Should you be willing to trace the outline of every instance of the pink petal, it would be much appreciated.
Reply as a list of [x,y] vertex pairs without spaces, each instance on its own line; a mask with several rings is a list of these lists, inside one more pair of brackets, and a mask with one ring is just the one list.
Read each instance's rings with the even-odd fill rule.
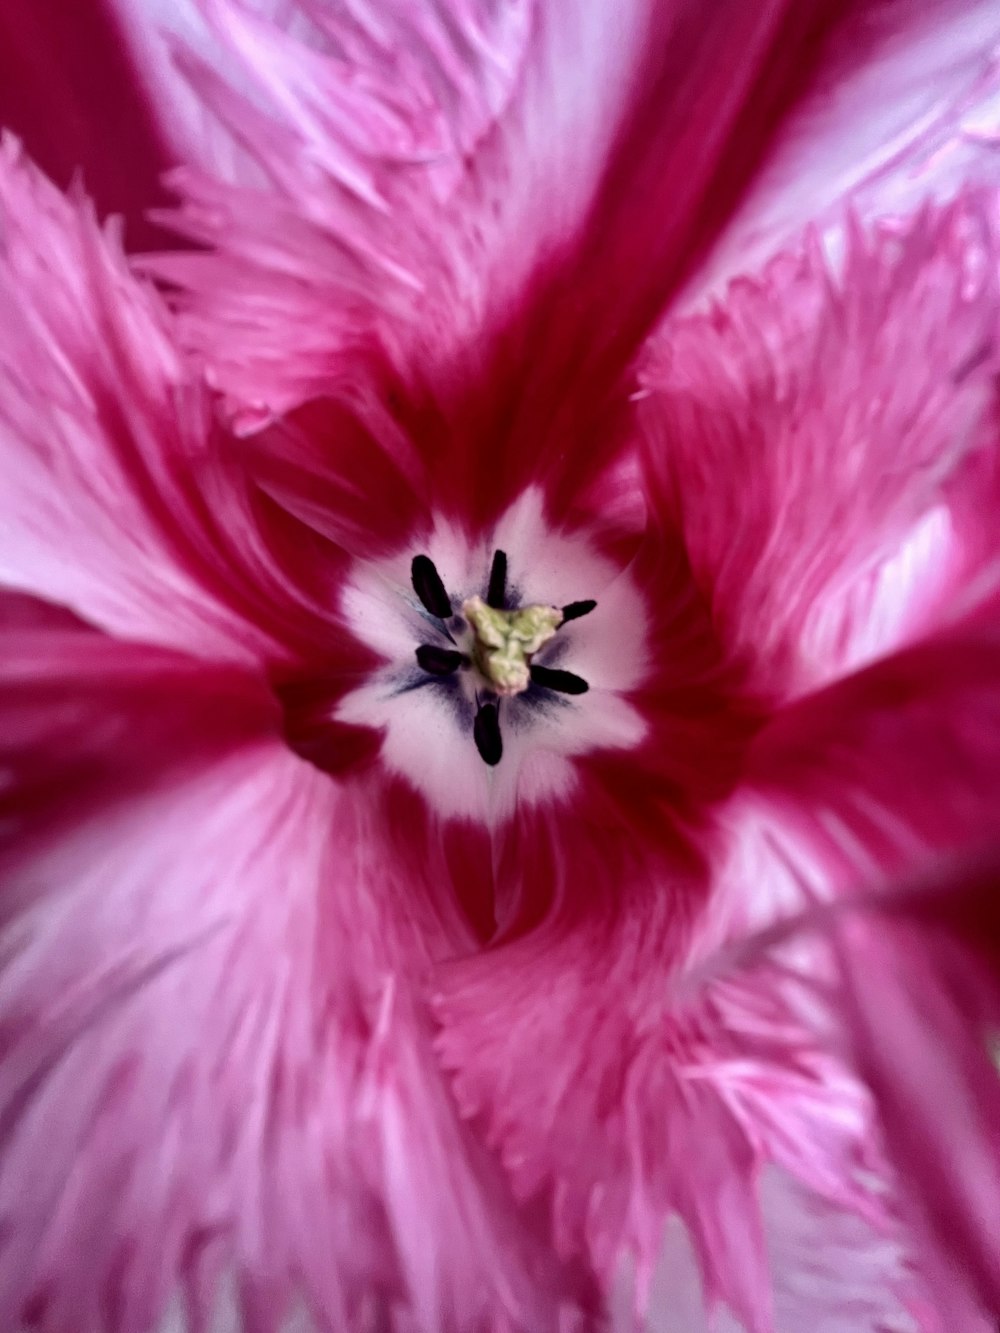
[[1000,17],[992,0],[909,0],[905,3],[845,6],[845,17],[767,153],[762,167],[704,270],[696,276],[687,299],[709,290],[720,294],[726,280],[760,266],[810,224],[819,226],[832,248],[842,247],[846,200],[865,218],[914,213],[927,199],[948,199],[968,185],[1000,182]]
[[[563,817],[529,819],[523,813],[495,873],[501,885],[522,877],[537,900],[543,883],[557,901],[529,933],[442,971],[437,1012],[441,1027],[439,1046],[463,1113],[484,1125],[522,1199],[542,1196],[551,1212],[560,1252],[586,1254],[608,1286],[627,1252],[637,1256],[636,1307],[646,1308],[668,1217],[676,1213],[693,1248],[708,1303],[728,1305],[748,1330],[770,1330],[778,1285],[769,1262],[760,1194],[760,1172],[770,1162],[796,1177],[832,1211],[854,1214],[875,1231],[891,1235],[894,1227],[880,1196],[884,1171],[870,1144],[870,1117],[863,1091],[770,987],[724,983],[693,996],[683,983],[705,915],[712,916],[706,870],[665,831],[627,822],[587,785]],[[813,1316],[831,1300],[830,1290],[811,1292],[807,1268],[783,1280],[805,1284],[796,1308]],[[901,1268],[883,1274],[888,1302],[909,1286]],[[851,1300],[854,1272],[845,1273],[839,1298]],[[703,831],[706,848],[720,842]]]
[[717,632],[734,655],[749,662],[758,687],[778,696],[814,685],[912,638],[935,619],[974,566],[972,547],[984,545],[983,517],[994,493],[991,415],[995,404],[997,239],[989,208],[974,196],[939,213],[923,213],[901,235],[852,229],[841,273],[835,277],[815,245],[776,258],[759,279],[742,279],[707,314],[671,322],[651,359],[643,408],[649,483],[662,521],[682,526],[697,582],[710,604]]
[[992,828],[1000,786],[1000,643],[991,620],[996,614],[996,599],[975,618],[897,654],[782,710],[754,743],[747,760],[746,782],[783,814],[799,841],[812,847],[829,882],[847,888],[869,886],[920,866],[929,854],[973,846]]
[[213,179],[189,172],[182,178],[188,200],[182,225],[194,236],[219,246],[221,254],[206,264],[168,258],[158,268],[172,278],[204,289],[189,318],[192,338],[198,344],[207,316],[226,329],[226,341],[210,355],[224,388],[238,393],[244,407],[285,408],[329,388],[331,372],[356,345],[383,310],[409,316],[414,295],[425,285],[425,275],[411,271],[415,257],[440,267],[436,251],[428,253],[427,218],[445,207],[463,173],[463,162],[506,104],[520,66],[527,16],[523,2],[498,8],[472,0],[458,0],[452,13],[444,5],[363,4],[348,10],[319,3],[288,6],[283,22],[228,0],[205,0],[216,47],[209,62],[189,41],[177,57],[200,97],[257,160],[260,189],[235,192]]
[[155,293],[129,275],[115,233],[101,234],[87,205],[61,196],[24,160],[10,139],[0,152],[0,296],[6,313],[0,329],[0,435],[5,453],[0,583],[56,601],[115,633],[209,656],[280,660],[330,642],[330,583],[336,576],[336,560],[247,483],[231,454],[232,444],[214,424],[209,394],[173,343],[170,318]]
[[[189,60],[207,61],[216,71],[240,84],[241,64],[224,41],[218,40],[205,22],[205,0],[100,0],[113,14],[120,38],[125,45],[134,80],[141,87],[164,141],[169,145],[171,165],[179,163],[211,171],[228,180],[259,184],[261,174],[255,158],[212,112],[193,87],[184,69]],[[281,26],[294,25],[294,0],[254,0],[254,11]],[[178,244],[174,233],[170,245]]]
[[[800,1330],[817,1329],[825,1333],[885,1333],[889,1330],[913,1328],[914,1288],[908,1262],[894,1227],[876,1226],[852,1209],[841,1207],[806,1189],[779,1169],[770,1169],[762,1178],[761,1195],[775,1285],[775,1327],[778,1333],[796,1333]],[[921,1333],[947,1333],[929,1319],[921,1326]]]
[[[997,913],[998,860],[995,848],[935,860],[931,869],[882,893],[861,895],[835,909],[812,909],[749,941],[742,950],[744,960],[774,966],[773,979],[790,996],[797,994],[812,1025],[821,1024],[827,1046],[836,1045],[855,1065],[878,1107],[886,1150],[897,1173],[894,1185],[909,1234],[910,1259],[921,1267],[927,1294],[915,1308],[921,1330],[993,1329],[1000,1288],[995,1239],[1000,1219],[1000,1176],[997,1131],[1000,1097],[996,1065],[996,1034],[1000,1011],[1000,920]],[[817,947],[826,961],[817,966]]]
[[[812,1327],[826,1333],[881,1333],[913,1326],[891,1286],[903,1274],[899,1248],[854,1214],[838,1208],[800,1188],[783,1172],[772,1168],[763,1174],[759,1191],[774,1285],[774,1333],[799,1333]],[[638,1325],[646,1333],[744,1333],[745,1328],[723,1310],[706,1310],[694,1256],[680,1224],[674,1218],[668,1227],[652,1281],[647,1321]],[[622,1283],[617,1294],[618,1321],[612,1326],[623,1333],[636,1327],[629,1320],[629,1292]],[[944,1329],[927,1324],[921,1333],[945,1333]]]
[[169,143],[166,121],[150,103],[142,74],[125,45],[116,7],[105,0],[5,0],[0,18],[0,123],[23,138],[40,167],[64,188],[80,173],[100,214],[121,213],[127,218],[126,237],[130,248],[162,247],[169,235],[147,220],[146,211],[166,203],[169,196],[160,183],[161,174],[178,160]]
[[620,442],[627,414],[620,385],[641,339],[726,219],[798,86],[793,74],[816,55],[818,38],[840,7],[828,4],[754,6],[635,0],[612,11],[582,3],[494,8],[469,0],[412,9],[406,5],[355,6],[348,17],[315,4],[300,6],[313,25],[308,44],[255,16],[235,0],[207,4],[217,31],[242,61],[252,94],[245,96],[202,63],[189,61],[193,83],[258,157],[270,189],[236,193],[189,172],[180,183],[187,197],[183,228],[220,253],[167,257],[155,270],[186,288],[187,331],[247,426],[330,390],[371,362],[374,344],[420,430],[415,438],[437,463],[446,503],[492,517],[534,477],[565,478],[564,457],[571,446],[579,469],[593,476]]
[[1000,1272],[995,1241],[1000,1225],[1000,1095],[996,1044],[1000,1021],[1000,915],[997,908],[1000,866],[995,853],[943,868],[915,892],[887,899],[872,913],[849,914],[835,924],[843,1003],[842,1016],[858,1066],[877,1100],[888,1149],[898,1169],[901,1188],[928,1246],[943,1309],[979,1301],[984,1316],[1000,1307]]
[[152,1327],[175,1290],[185,1293],[194,1330],[204,1330],[222,1275],[236,1278],[244,1328],[274,1333],[292,1302],[301,1301],[323,1327],[400,1327],[458,1333],[483,1326],[556,1333],[559,1301],[587,1296],[556,1263],[535,1224],[514,1210],[497,1167],[459,1123],[432,1056],[416,989],[433,931],[417,928],[420,885],[370,841],[372,792],[333,783],[278,744],[274,707],[252,676],[78,630],[22,628],[14,637],[1,636],[0,754],[4,770],[0,995],[0,1325],[12,1329],[34,1319],[51,1333],[101,1327],[119,1333]]
[[[995,589],[973,612],[938,634],[784,709],[749,748],[745,794],[755,793],[798,848],[802,896],[849,898],[837,911],[814,909],[748,947],[751,957],[779,942],[834,938],[834,959],[817,963],[814,949],[792,960],[778,955],[777,982],[782,992],[806,1001],[790,1004],[827,1049],[839,1047],[874,1094],[913,1240],[909,1243],[934,1300],[925,1318],[927,1328],[985,1328],[986,1311],[996,1311],[999,1279],[993,1240],[1000,1222],[1000,1184],[995,1126],[1000,1109],[994,1045],[1000,999],[997,988],[996,859],[969,852],[992,838],[1000,787],[1000,646]],[[916,877],[918,888],[906,894],[891,892]]]

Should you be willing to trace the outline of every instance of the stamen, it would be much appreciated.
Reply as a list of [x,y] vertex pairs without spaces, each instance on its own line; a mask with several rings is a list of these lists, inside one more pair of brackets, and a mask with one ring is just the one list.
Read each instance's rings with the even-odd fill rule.
[[424,671],[434,676],[443,677],[452,674],[464,661],[463,655],[458,651],[446,649],[438,646],[425,644],[419,646],[416,650],[416,656],[418,664]]
[[587,680],[569,671],[534,665],[532,658],[553,638],[563,623],[588,615],[597,607],[596,599],[579,600],[560,607],[536,604],[507,608],[508,559],[505,550],[494,549],[485,597],[467,597],[456,610],[434,562],[425,554],[414,556],[410,565],[413,589],[427,613],[441,621],[440,629],[455,647],[424,643],[414,649],[418,666],[431,677],[447,678],[463,667],[466,696],[473,693],[477,702],[472,736],[483,762],[493,767],[501,761],[503,749],[499,718],[500,700],[518,695],[533,685],[568,695],[582,695],[590,689]]
[[579,695],[585,693],[590,689],[587,681],[571,672],[532,664],[530,668],[530,675],[533,683],[558,692],[574,695]]
[[425,608],[430,614],[440,619],[448,619],[452,614],[451,603],[442,580],[433,562],[425,555],[419,555],[413,558],[411,566],[411,577],[414,591]]
[[487,702],[479,708],[474,721],[473,735],[480,756],[490,767],[498,764],[502,756],[502,740],[499,725],[498,705],[494,702]]
[[498,549],[494,554],[492,562],[486,600],[488,605],[497,609],[504,609],[505,605],[507,566],[507,557],[505,552]]

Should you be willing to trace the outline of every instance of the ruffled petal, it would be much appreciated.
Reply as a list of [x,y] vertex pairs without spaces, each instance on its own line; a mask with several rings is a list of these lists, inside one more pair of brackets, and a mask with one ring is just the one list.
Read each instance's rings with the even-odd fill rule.
[[[749,746],[738,804],[755,811],[778,857],[769,864],[747,859],[717,878],[699,953],[762,924],[771,928],[746,945],[724,944],[722,955],[773,956],[772,998],[828,1057],[852,1065],[878,1105],[885,1151],[896,1173],[886,1182],[911,1232],[906,1248],[922,1279],[912,1303],[921,1329],[988,1329],[987,1311],[996,1311],[997,1097],[994,1039],[997,1019],[996,859],[978,857],[973,850],[994,839],[1000,775],[1000,608],[994,593],[947,629],[783,709]],[[729,966],[708,968],[714,985],[729,986],[740,973]],[[919,892],[893,893],[917,875]],[[945,857],[942,872],[926,876]]]
[[885,881],[923,865],[930,855],[976,845],[992,832],[1000,789],[1000,633],[996,598],[969,621],[877,663],[782,710],[755,740],[748,754],[744,776],[747,789],[764,795],[820,867],[820,883],[848,890]]
[[[837,1039],[877,1098],[889,1152],[923,1246],[919,1257],[942,1328],[979,1328],[986,1310],[996,1310],[997,1272],[990,1240],[997,1226],[996,1094],[990,1042],[997,1019],[997,960],[990,896],[996,885],[976,867],[944,884],[928,906],[888,903],[885,914],[849,916],[835,929],[836,969],[801,968],[797,990],[805,995],[807,1022],[821,1025],[826,1046]],[[783,710],[749,751],[745,782],[792,837],[802,853],[798,901],[790,894],[781,906],[888,890],[944,855],[962,857],[994,836],[1000,781],[1000,623],[995,597],[968,620]]]
[[[200,0],[99,0],[112,15],[120,38],[127,52],[134,82],[141,90],[164,142],[169,146],[171,169],[179,164],[207,170],[234,182],[259,183],[261,173],[253,157],[212,113],[192,87],[175,53],[182,46],[230,77],[239,78],[239,66],[226,45],[213,39],[204,22]],[[289,10],[286,0],[254,0],[254,10],[280,23]],[[160,233],[169,236],[172,249],[178,244],[176,230]],[[149,199],[146,209],[163,208],[162,201]]]
[[729,278],[759,268],[810,224],[819,228],[829,249],[839,254],[845,241],[846,200],[864,218],[909,215],[930,199],[947,200],[969,185],[996,185],[1000,178],[1000,19],[991,0],[908,0],[904,4],[880,3],[844,6],[844,18],[767,153],[759,173],[710,258],[685,295],[686,301],[721,290]]
[[[771,1167],[762,1174],[760,1193],[775,1288],[775,1333],[794,1333],[814,1327],[826,1333],[874,1333],[913,1327],[913,1315],[922,1311],[910,1268],[910,1258],[903,1247],[897,1230],[883,1219],[881,1225],[804,1187],[787,1172]],[[928,1320],[921,1326],[921,1333],[947,1333]],[[986,1333],[969,1327],[965,1333]]]
[[117,643],[85,629],[26,628],[22,608],[17,634],[1,637],[0,752],[3,758],[0,939],[0,1325],[36,1324],[53,1333],[151,1329],[175,1291],[183,1294],[192,1328],[203,1332],[223,1275],[235,1280],[242,1328],[275,1333],[292,1307],[302,1304],[319,1326],[456,1333],[482,1328],[555,1332],[561,1300],[585,1299],[587,1289],[559,1267],[534,1223],[514,1209],[497,1166],[458,1121],[434,1060],[415,987],[434,933],[418,926],[419,896],[408,873],[370,841],[372,793],[334,783],[284,750],[268,694],[238,668],[191,662],[158,649]]
[[293,4],[273,18],[236,0],[204,0],[212,56],[204,56],[204,40],[183,43],[176,56],[197,95],[258,161],[258,189],[233,190],[230,182],[191,171],[178,178],[186,197],[184,212],[172,222],[219,254],[164,258],[156,271],[198,292],[188,312],[188,334],[207,356],[222,386],[234,395],[247,422],[313,398],[340,381],[343,359],[352,352],[371,353],[373,326],[383,314],[404,321],[425,285],[441,276],[440,215],[464,174],[465,160],[506,105],[521,64],[529,8],[524,2],[498,7],[471,0],[417,7],[401,2],[335,8],[324,3]]
[[717,631],[735,658],[747,661],[759,687],[774,698],[797,692],[882,654],[932,624],[983,554],[984,522],[996,493],[994,434],[997,350],[997,243],[994,201],[972,197],[943,211],[923,213],[904,233],[853,230],[841,272],[834,276],[815,244],[778,258],[759,279],[741,279],[707,315],[672,322],[650,360],[643,405],[649,488],[662,522],[678,524],[685,536],[696,580],[709,602]]
[[163,174],[180,160],[170,141],[171,120],[150,100],[142,66],[124,40],[120,8],[106,0],[80,4],[70,0],[6,0],[0,15],[0,125],[20,136],[41,168],[63,188],[80,175],[100,215],[123,214],[126,219],[125,239],[132,249],[162,246],[171,236],[147,219],[148,210],[166,205],[170,197],[160,181]]
[[642,338],[682,279],[692,270],[734,205],[840,6],[825,3],[746,5],[635,0],[612,11],[582,3],[491,6],[468,0],[423,6],[361,4],[342,14],[317,3],[299,6],[307,39],[268,23],[234,0],[205,4],[216,29],[243,64],[249,93],[239,92],[206,64],[189,61],[195,86],[257,154],[271,188],[239,193],[189,173],[180,183],[188,201],[180,225],[219,253],[168,257],[155,270],[184,287],[188,331],[246,426],[325,392],[378,350],[414,420],[419,447],[434,454],[446,499],[494,516],[534,477],[573,486],[596,473],[620,440],[625,397],[621,383]]
[[[520,877],[548,887],[558,902],[528,934],[442,970],[437,1008],[440,1054],[453,1075],[458,1104],[498,1149],[519,1197],[545,1200],[561,1253],[585,1253],[609,1287],[625,1253],[636,1256],[634,1306],[645,1311],[653,1293],[667,1219],[676,1214],[694,1253],[707,1305],[726,1305],[749,1331],[775,1328],[777,1300],[810,1317],[837,1304],[829,1289],[810,1290],[808,1266],[777,1279],[760,1188],[761,1174],[768,1162],[798,1180],[832,1214],[854,1215],[863,1229],[892,1239],[896,1231],[884,1194],[885,1167],[872,1143],[871,1117],[864,1091],[772,987],[725,979],[717,985],[695,986],[686,978],[701,952],[705,917],[712,918],[715,888],[708,869],[669,825],[625,820],[581,785],[570,821],[519,818],[521,826],[495,871],[503,886]],[[882,1274],[888,1304],[909,1296],[909,1279],[901,1263]],[[698,843],[721,857],[727,840],[702,822]],[[845,1273],[840,1298],[850,1302],[856,1293],[853,1273]]]
[[[837,1208],[800,1187],[785,1173],[773,1167],[761,1174],[759,1193],[774,1288],[773,1333],[799,1333],[814,1326],[826,1333],[877,1333],[913,1327],[912,1316],[892,1288],[904,1271],[899,1246],[852,1212]],[[706,1309],[695,1257],[682,1225],[674,1218],[668,1226],[650,1288],[649,1308],[637,1322],[633,1308],[634,1280],[625,1266],[616,1288],[613,1308],[615,1333],[724,1333],[745,1333],[746,1325],[737,1322],[724,1308]],[[945,1333],[945,1328],[926,1323],[920,1333]],[[964,1333],[988,1333],[983,1329],[962,1325]]]
[[1000,1010],[1000,921],[996,907],[999,864],[995,844],[933,861],[932,868],[873,893],[859,892],[848,902],[810,908],[743,942],[722,969],[730,975],[767,977],[829,1050],[853,1065],[876,1105],[886,1154],[895,1170],[892,1186],[907,1231],[908,1260],[920,1270],[923,1293],[912,1306],[919,1328],[937,1333],[959,1328],[977,1333],[993,1329],[1000,1290],[995,1242],[1000,1204],[1000,1146],[996,1140],[1000,1098],[996,1060],[996,1036]]
[[8,140],[0,153],[0,296],[5,312],[0,333],[0,447],[3,451],[1,583],[65,604],[85,618],[121,636],[154,642],[206,656],[275,661],[334,644],[325,610],[338,567],[334,555],[248,483],[226,437],[214,423],[209,395],[172,341],[170,318],[154,292],[130,276],[114,231],[102,235],[87,204],[63,197],[22,159],[15,142]]
[[942,868],[913,891],[883,899],[872,911],[852,912],[831,919],[841,987],[837,1012],[859,1070],[876,1098],[886,1140],[917,1234],[925,1241],[926,1261],[940,1308],[963,1318],[976,1306],[983,1321],[1000,1307],[1000,1269],[995,1241],[1000,1226],[1000,1079],[997,1062],[997,1035],[1000,1030],[1000,860],[994,851]]
[[[196,165],[232,180],[259,181],[259,168],[198,98],[171,55],[181,40],[228,74],[239,73],[224,45],[212,42],[201,18],[198,0],[89,0],[84,6],[67,0],[9,0],[0,16],[0,126],[18,135],[42,170],[63,189],[80,178],[100,217],[124,215],[124,243],[129,251],[173,248],[180,244],[177,233],[154,222],[149,215],[176,201],[163,178],[180,164]],[[284,7],[283,0],[255,0],[255,8],[277,19]]]

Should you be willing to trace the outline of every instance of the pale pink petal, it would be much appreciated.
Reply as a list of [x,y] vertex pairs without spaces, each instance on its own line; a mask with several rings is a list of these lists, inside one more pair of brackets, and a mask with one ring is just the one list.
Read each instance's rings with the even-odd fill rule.
[[704,269],[697,274],[685,298],[691,300],[710,291],[720,293],[727,279],[757,268],[810,224],[819,228],[828,247],[838,254],[843,247],[846,200],[866,218],[913,213],[927,199],[948,199],[968,185],[1000,182],[1000,14],[992,0],[906,0],[844,7],[844,21],[833,36],[793,111],[781,126],[757,176]]
[[[977,1329],[998,1299],[995,1245],[1000,1194],[995,1127],[999,1105],[994,1040],[1000,1002],[996,916],[996,862],[975,856],[975,849],[992,839],[1000,790],[1000,639],[995,588],[992,597],[950,628],[783,709],[748,749],[742,798],[760,802],[784,846],[782,857],[794,883],[790,892],[748,866],[716,905],[731,924],[789,919],[745,948],[753,958],[781,943],[774,985],[823,1049],[850,1061],[874,1096],[910,1232],[909,1248],[931,1297],[920,1327]],[[855,907],[796,909],[830,899],[854,902]],[[919,891],[893,896],[893,891],[916,876]]]
[[[526,934],[442,971],[437,1006],[440,1054],[452,1073],[459,1106],[495,1143],[520,1198],[543,1197],[551,1208],[559,1250],[586,1253],[609,1288],[627,1252],[636,1254],[635,1305],[641,1312],[648,1305],[667,1218],[677,1215],[692,1246],[708,1305],[726,1305],[748,1330],[769,1330],[781,1289],[769,1256],[759,1186],[766,1164],[778,1164],[835,1211],[853,1214],[876,1233],[891,1237],[896,1230],[885,1198],[883,1165],[871,1148],[871,1114],[863,1089],[770,987],[726,982],[694,992],[684,982],[703,915],[711,914],[712,892],[705,869],[670,827],[667,809],[653,801],[631,824],[583,786],[565,818],[531,819],[521,812],[495,871],[499,885],[525,879],[523,899],[556,900]],[[797,1308],[814,1315],[830,1303],[830,1291],[809,1294],[807,1270],[781,1278],[807,1284]],[[909,1293],[903,1266],[885,1276],[887,1302]],[[699,831],[705,848],[721,840],[704,828]],[[662,818],[662,836],[654,838],[655,812]],[[840,1296],[852,1300],[850,1278]]]
[[[181,44],[176,57],[196,92],[256,161],[260,188],[234,191],[207,175],[188,171],[181,178],[188,198],[182,225],[196,237],[218,246],[221,254],[192,266],[171,258],[158,266],[168,277],[203,288],[188,328],[196,343],[209,315],[227,334],[209,357],[227,390],[236,376],[244,409],[289,407],[328,387],[342,356],[384,311],[407,317],[426,280],[439,278],[440,256],[427,233],[465,173],[464,160],[503,109],[520,67],[530,6],[522,1],[501,7],[465,0],[454,5],[362,4],[348,8],[307,1],[274,15],[228,0],[204,0],[208,31]],[[434,272],[413,273],[413,262],[421,256]]]
[[[761,1174],[759,1193],[774,1288],[773,1333],[801,1333],[805,1329],[830,1333],[912,1333],[914,1318],[893,1287],[906,1285],[905,1264],[898,1243],[879,1233],[861,1218],[801,1188],[783,1171],[772,1167]],[[681,1223],[674,1218],[668,1225],[651,1285],[648,1311],[637,1327],[644,1333],[745,1333],[747,1327],[722,1308],[706,1309],[695,1259]],[[616,1291],[614,1333],[636,1333],[637,1326],[631,1312],[633,1293],[623,1277]],[[926,1319],[920,1333],[948,1333],[944,1326]],[[985,1327],[963,1325],[963,1333],[989,1333]]]
[[937,213],[922,213],[902,235],[853,228],[841,275],[835,277],[814,243],[776,258],[759,278],[739,280],[708,313],[670,323],[651,356],[642,403],[650,491],[662,522],[678,523],[684,533],[696,580],[710,605],[716,630],[734,656],[749,663],[758,687],[780,697],[822,682],[910,639],[935,620],[974,567],[973,550],[987,544],[983,518],[996,494],[992,445],[997,355],[997,245],[993,202],[973,197]]
[[942,1308],[962,1308],[978,1299],[983,1316],[1000,1308],[1000,1270],[995,1239],[1000,1231],[1000,1081],[997,1040],[1000,1029],[1000,864],[994,851],[944,868],[913,892],[886,899],[872,913],[849,913],[834,920],[841,987],[839,1009],[857,1065],[876,1098],[888,1149],[898,1169],[902,1189],[931,1252],[930,1270]]
[[123,214],[126,219],[125,239],[131,249],[168,244],[171,235],[148,221],[147,212],[168,202],[170,195],[161,182],[162,175],[180,159],[169,140],[169,121],[150,100],[143,75],[126,46],[117,8],[106,0],[6,0],[0,11],[0,126],[21,136],[34,160],[63,188],[80,176],[100,215]]
[[237,668],[191,662],[157,649],[118,643],[87,630],[22,629],[1,639],[0,752],[3,761],[0,941],[0,1326],[37,1323],[51,1333],[97,1328],[123,1333],[150,1328],[178,1290],[199,1332],[224,1277],[235,1280],[243,1329],[276,1333],[287,1311],[299,1303],[323,1326],[456,1333],[485,1327],[556,1333],[560,1300],[586,1299],[586,1288],[561,1269],[535,1225],[513,1208],[499,1168],[459,1123],[433,1057],[416,990],[434,940],[413,874],[370,843],[372,792],[332,782],[284,750],[268,693]]
[[907,1231],[909,1258],[921,1268],[925,1296],[914,1308],[921,1330],[993,1329],[1000,1290],[995,1240],[1000,1220],[1000,1144],[996,1141],[1000,1107],[996,1039],[1000,1010],[1000,921],[997,910],[998,860],[995,847],[935,860],[931,869],[879,893],[862,893],[834,907],[813,908],[746,942],[738,952],[758,975],[770,973],[772,982],[823,1036],[824,1045],[852,1063],[867,1086],[881,1122],[881,1137],[896,1173],[893,1186]]
[[[32,158],[62,189],[79,177],[101,217],[116,213],[125,216],[124,242],[129,251],[178,246],[177,233],[152,222],[149,214],[175,201],[163,178],[181,162],[209,168],[231,179],[259,180],[259,169],[197,96],[172,57],[175,43],[182,38],[229,74],[237,71],[223,44],[211,42],[195,0],[8,0],[0,17],[0,126],[20,137]],[[256,0],[257,7],[279,19],[288,7],[284,0]]]
[[[775,1333],[798,1333],[806,1329],[821,1333],[910,1333],[918,1313],[920,1333],[949,1333],[945,1326],[931,1318],[910,1268],[911,1259],[901,1243],[904,1231],[891,1225],[877,1227],[853,1210],[838,1205],[804,1188],[785,1171],[771,1167],[761,1178],[761,1198],[775,1287]],[[987,1329],[968,1326],[963,1333],[987,1333]]]
[[64,197],[23,160],[16,144],[8,139],[0,152],[0,297],[5,311],[0,331],[0,438],[4,453],[0,583],[62,603],[80,615],[122,636],[173,646],[206,656],[279,660],[326,643],[334,557],[246,482],[227,438],[214,422],[209,394],[174,345],[169,315],[154,292],[130,275],[114,231],[103,235],[84,201]]

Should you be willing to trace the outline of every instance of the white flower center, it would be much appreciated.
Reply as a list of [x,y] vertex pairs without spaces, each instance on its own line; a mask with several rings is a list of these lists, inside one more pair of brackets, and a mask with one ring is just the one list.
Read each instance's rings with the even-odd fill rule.
[[570,798],[579,778],[573,757],[602,748],[631,748],[642,741],[647,726],[626,695],[647,675],[646,604],[629,575],[596,553],[584,536],[553,531],[545,518],[540,493],[530,490],[498,521],[489,539],[470,544],[464,533],[441,521],[419,542],[383,560],[358,562],[346,587],[342,609],[353,633],[382,655],[386,664],[339,703],[337,718],[382,730],[382,762],[420,791],[441,816],[498,821],[510,816],[518,804]]

